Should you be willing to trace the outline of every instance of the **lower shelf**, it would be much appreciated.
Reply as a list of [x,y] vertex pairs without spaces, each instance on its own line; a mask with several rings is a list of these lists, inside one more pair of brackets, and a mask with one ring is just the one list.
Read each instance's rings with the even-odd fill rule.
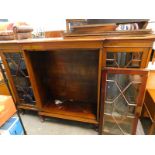
[[57,105],[53,103],[47,103],[49,104],[45,104],[42,108],[42,111],[38,113],[41,115],[47,116],[60,118],[69,120],[73,120],[83,122],[95,124],[99,124],[98,123],[95,112],[93,111],[95,111],[92,105],[91,105],[87,103],[66,103],[61,105]]

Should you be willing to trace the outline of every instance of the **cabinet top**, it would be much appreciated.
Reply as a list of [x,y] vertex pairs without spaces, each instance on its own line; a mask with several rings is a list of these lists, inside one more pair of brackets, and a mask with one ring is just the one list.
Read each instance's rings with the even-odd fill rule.
[[26,43],[36,43],[53,42],[76,42],[83,41],[81,42],[90,41],[97,41],[114,40],[150,40],[154,41],[155,39],[155,35],[153,34],[149,34],[151,35],[146,35],[132,36],[128,35],[124,36],[91,36],[77,37],[59,38],[43,38],[31,39],[15,40],[10,40],[0,41],[0,44],[12,44],[16,43],[18,44],[23,43],[21,44]]
[[0,41],[0,44],[7,43],[36,43],[41,42],[39,43],[46,42],[69,42],[84,41],[101,41],[106,39],[104,38],[79,38],[73,39],[75,38],[71,39],[65,39],[61,37],[59,38],[40,38],[32,39],[34,38],[30,39],[16,40],[12,40],[6,41],[8,40],[2,41]]

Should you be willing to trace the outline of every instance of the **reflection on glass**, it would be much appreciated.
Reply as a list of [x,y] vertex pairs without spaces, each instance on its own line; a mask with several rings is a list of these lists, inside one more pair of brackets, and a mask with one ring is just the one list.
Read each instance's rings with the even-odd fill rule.
[[141,64],[142,56],[142,52],[107,52],[106,65],[108,67],[113,67],[128,68],[139,68]]
[[35,102],[34,94],[33,93],[30,82],[28,75],[28,74],[24,60],[22,53],[18,52],[19,53],[4,53],[7,62],[10,69],[10,71],[14,81],[21,103],[30,104],[34,104]]
[[136,100],[138,95],[139,89],[139,87],[141,83],[141,76],[139,75],[116,74],[108,74],[107,80],[106,97],[104,111],[104,131],[105,133],[109,131],[109,134],[130,134],[132,129],[132,123],[134,119],[134,116],[136,104]]
[[116,117],[113,117],[106,115],[104,117],[104,134],[119,135],[125,134],[123,135],[129,134],[131,133],[133,121],[133,118],[128,118],[118,117],[120,116]]

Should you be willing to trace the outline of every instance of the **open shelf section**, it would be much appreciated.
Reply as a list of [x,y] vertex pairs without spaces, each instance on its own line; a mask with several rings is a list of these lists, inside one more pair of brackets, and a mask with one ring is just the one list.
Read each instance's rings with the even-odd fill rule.
[[84,121],[84,122],[86,121],[87,122],[96,124],[97,123],[96,121],[96,117],[94,109],[96,108],[92,107],[93,104],[88,103],[76,102],[65,101],[65,102],[59,105],[56,105],[54,102],[46,104],[42,107],[42,111],[47,112],[45,113],[50,113],[54,115],[61,116],[66,116],[66,117],[74,119],[77,118]]
[[[39,106],[41,114],[55,117],[80,121],[92,123],[97,123],[98,94],[98,90],[99,62],[99,49],[60,49],[62,50],[38,51],[25,51],[26,57],[30,63],[32,70],[36,88],[35,88],[39,95],[40,101],[41,102]],[[55,104],[56,100],[64,102],[59,105]]]

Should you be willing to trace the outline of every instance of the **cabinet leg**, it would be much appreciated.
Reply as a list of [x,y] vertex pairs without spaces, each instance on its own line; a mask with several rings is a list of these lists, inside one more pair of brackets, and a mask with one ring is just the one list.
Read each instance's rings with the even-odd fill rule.
[[93,128],[97,133],[99,130],[99,126],[98,125],[94,125]]
[[39,115],[41,123],[42,122],[46,121],[45,120],[45,117],[40,115]]
[[20,109],[19,112],[23,115],[26,113],[24,109]]

